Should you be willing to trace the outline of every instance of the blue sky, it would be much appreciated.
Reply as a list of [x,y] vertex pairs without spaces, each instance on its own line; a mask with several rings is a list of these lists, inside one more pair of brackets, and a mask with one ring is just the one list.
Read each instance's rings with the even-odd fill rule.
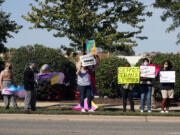
[[[30,30],[29,27],[33,25],[26,21],[21,17],[22,14],[26,15],[29,10],[30,12],[30,8],[29,3],[33,2],[35,0],[5,0],[5,1],[2,5],[0,10],[2,10],[8,13],[11,13],[11,19],[16,21],[18,24],[23,25],[23,27],[18,34],[13,34],[14,38],[12,38],[8,39],[8,41],[5,45],[6,47],[11,48],[19,48],[20,46],[31,45],[35,44],[36,43],[45,45],[51,47],[55,48],[59,48],[61,44],[69,44],[69,40],[66,38],[54,38],[53,36],[53,32],[48,32],[45,30],[36,29]],[[151,6],[149,6],[149,10],[153,11],[153,16],[149,18],[148,17],[146,21],[144,24],[144,29],[141,35],[144,35],[148,37],[148,39],[142,41],[138,40],[138,46],[134,48],[136,54],[146,52],[160,52],[167,53],[176,52],[180,51],[180,44],[178,47],[176,44],[177,37],[176,39],[177,34],[180,30],[180,28],[179,27],[176,31],[169,33],[165,33],[166,28],[171,24],[171,20],[170,19],[166,22],[162,22],[160,19],[160,15],[162,14],[163,10],[159,9],[155,9]],[[139,0],[142,1],[147,5],[151,5],[151,3],[155,0]]]

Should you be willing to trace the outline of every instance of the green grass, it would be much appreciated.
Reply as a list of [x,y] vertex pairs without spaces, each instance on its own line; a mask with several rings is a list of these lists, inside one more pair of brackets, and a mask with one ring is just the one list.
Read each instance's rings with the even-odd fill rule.
[[[167,114],[162,114],[158,111],[154,111],[151,113],[143,112],[145,113],[140,113],[139,110],[136,110],[136,112],[131,112],[129,111],[125,112],[121,112],[123,111],[119,109],[105,108],[101,107],[96,111],[94,113],[90,113],[86,112],[87,113],[82,113],[78,110],[72,110],[71,107],[67,106],[53,106],[49,107],[40,107],[35,111],[30,111],[31,114],[36,114],[53,115],[90,115],[101,115],[118,116],[173,116],[180,117],[180,113],[177,111],[171,111]],[[22,108],[17,109],[11,108],[7,110],[3,107],[0,107],[0,114],[24,114],[24,108],[20,107]]]

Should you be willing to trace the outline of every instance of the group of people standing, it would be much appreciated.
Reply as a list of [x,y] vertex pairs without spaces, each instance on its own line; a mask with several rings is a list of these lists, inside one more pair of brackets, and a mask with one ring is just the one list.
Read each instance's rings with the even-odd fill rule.
[[[35,111],[36,109],[36,92],[35,87],[36,89],[36,84],[35,77],[36,73],[34,69],[35,65],[35,63],[31,62],[33,63],[29,63],[29,64],[25,70],[24,75],[24,80],[25,96],[24,105],[25,113],[29,113],[29,112],[30,107],[32,111]],[[1,70],[0,79],[0,89],[3,90],[3,89],[8,87],[12,85],[16,85],[14,83],[14,77],[12,69],[12,64],[10,62],[6,62],[5,64],[5,68],[2,72]],[[9,95],[3,94],[3,97],[5,105],[5,109],[9,109],[10,101],[12,101],[12,103],[15,109],[18,109],[18,107],[15,99],[15,95]]]
[[[89,108],[88,112],[94,112],[94,111],[91,107],[91,102],[93,98],[95,91],[95,77],[94,73],[97,66],[99,62],[99,58],[100,57],[96,56],[96,65],[86,67],[82,66],[82,65],[81,61],[78,62],[76,75],[77,73],[77,81],[78,89],[80,93],[80,98],[81,112],[87,112],[84,108],[84,100],[87,96],[88,100],[88,108]],[[25,113],[29,113],[29,108],[33,111],[37,110],[36,109],[36,89],[37,83],[35,79],[36,77],[37,72],[35,72],[35,63],[31,62],[25,70],[24,73],[24,84],[25,94],[24,107]],[[163,62],[161,70],[158,72],[155,79],[149,78],[140,78],[140,88],[141,92],[140,107],[140,112],[144,112],[145,100],[146,98],[147,108],[147,112],[151,113],[151,101],[154,97],[154,89],[153,82],[159,80],[160,76],[160,71],[172,71],[172,65],[170,61],[167,60]],[[174,96],[174,83],[160,83],[160,88],[162,96],[161,113],[168,113],[169,109],[170,103]],[[12,67],[11,63],[7,62],[6,61],[5,68],[1,73],[0,76],[0,88],[1,90],[13,84],[14,84],[14,76],[12,71]],[[125,84],[124,83],[122,92],[123,106],[123,111],[126,112],[127,99],[129,98],[131,110],[133,112],[135,111],[134,107],[134,103],[132,95],[132,90],[134,86],[134,84]],[[18,108],[14,95],[3,95],[6,110],[7,109],[9,109],[10,101],[11,100],[14,107],[14,108]],[[145,66],[151,66],[151,59],[145,58],[144,59],[142,65]],[[126,63],[125,67],[129,67],[131,65],[127,64]]]
[[[160,71],[159,70],[155,78],[149,78],[141,77],[140,80],[140,91],[141,95],[140,104],[140,111],[142,114],[145,110],[145,101],[147,105],[147,112],[151,113],[151,107],[156,108],[155,99],[155,91],[154,82],[160,80],[160,72],[163,71],[172,71],[172,65],[170,61],[169,60],[165,60],[162,65]],[[160,113],[168,113],[169,109],[170,103],[174,96],[174,83],[162,83],[161,81],[160,86],[160,87],[162,98],[161,109]],[[127,97],[128,98],[129,98],[131,110],[132,111],[134,112],[134,103],[132,97],[132,93],[133,85],[135,84],[125,84],[124,83],[122,92],[123,104],[123,111],[126,112]],[[152,66],[151,59],[152,58],[144,58],[143,61],[142,65],[145,66]],[[126,64],[126,68],[127,67],[130,65]],[[151,104],[151,99],[153,102],[153,104]]]

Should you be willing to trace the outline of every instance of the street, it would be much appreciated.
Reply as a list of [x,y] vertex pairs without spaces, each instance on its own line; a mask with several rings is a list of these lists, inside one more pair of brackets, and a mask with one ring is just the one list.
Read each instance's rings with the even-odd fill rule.
[[[121,119],[117,120],[93,120],[81,120],[71,119],[73,120],[67,119],[34,119],[20,119],[14,118],[16,119],[9,118],[11,119],[5,119],[1,117],[0,120],[0,135],[154,135],[180,135],[180,133],[179,122],[166,122],[168,121],[162,122],[152,121],[148,122],[139,120],[135,121],[135,120],[130,121],[130,120],[125,121],[121,121]],[[78,116],[76,117],[80,117],[82,116]],[[46,115],[43,116],[46,117]]]

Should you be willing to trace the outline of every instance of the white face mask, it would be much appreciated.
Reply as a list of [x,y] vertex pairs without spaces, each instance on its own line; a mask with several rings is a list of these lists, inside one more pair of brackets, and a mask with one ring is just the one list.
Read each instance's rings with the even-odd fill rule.
[[144,65],[147,66],[148,66],[149,63],[148,62],[144,62]]

